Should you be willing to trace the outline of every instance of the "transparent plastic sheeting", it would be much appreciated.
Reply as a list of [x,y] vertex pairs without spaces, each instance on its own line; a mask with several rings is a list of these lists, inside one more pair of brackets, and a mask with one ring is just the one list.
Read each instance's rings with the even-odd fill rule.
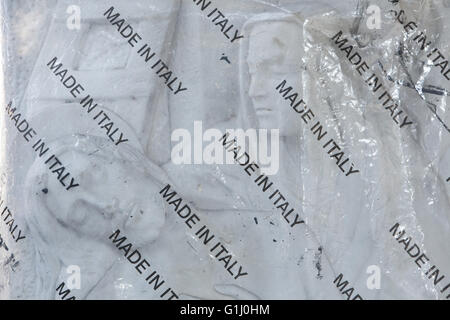
[[418,1],[186,0],[95,0],[2,0],[0,156],[0,299],[349,299],[450,299],[449,205],[450,187],[450,113],[447,106],[450,87],[449,1]]

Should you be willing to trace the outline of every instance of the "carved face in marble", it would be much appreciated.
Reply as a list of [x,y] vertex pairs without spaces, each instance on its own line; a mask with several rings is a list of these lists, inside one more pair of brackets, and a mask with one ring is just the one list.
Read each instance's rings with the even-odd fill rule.
[[256,24],[251,30],[249,37],[249,43],[247,61],[250,75],[249,94],[258,120],[259,128],[264,129],[280,129],[280,135],[291,135],[296,133],[296,126],[298,123],[296,117],[290,117],[284,101],[280,95],[275,89],[278,83],[284,79],[294,87],[294,90],[300,90],[301,80],[300,68],[303,49],[302,48],[302,36],[300,26],[292,22],[276,21]]
[[78,234],[101,240],[105,240],[105,235],[119,228],[136,235],[136,242],[143,244],[156,239],[165,220],[164,209],[161,200],[152,196],[158,194],[158,188],[153,178],[141,169],[144,165],[137,160],[121,156],[111,148],[97,147],[89,142],[85,146],[71,148],[60,155],[77,165],[77,176],[79,180],[80,187],[71,192],[63,192],[56,195],[53,190],[59,190],[58,180],[52,178],[48,179],[48,190],[46,206],[59,223],[67,228],[72,229]]

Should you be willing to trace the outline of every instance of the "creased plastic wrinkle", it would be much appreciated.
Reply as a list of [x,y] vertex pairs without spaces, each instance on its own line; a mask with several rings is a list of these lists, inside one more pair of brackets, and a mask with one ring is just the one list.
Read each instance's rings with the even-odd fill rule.
[[266,0],[98,0],[1,0],[0,129],[0,299],[151,299],[158,300],[197,299],[334,299],[355,300],[378,299],[450,299],[450,112],[447,104],[450,90],[450,4],[442,0],[354,0],[350,1]]

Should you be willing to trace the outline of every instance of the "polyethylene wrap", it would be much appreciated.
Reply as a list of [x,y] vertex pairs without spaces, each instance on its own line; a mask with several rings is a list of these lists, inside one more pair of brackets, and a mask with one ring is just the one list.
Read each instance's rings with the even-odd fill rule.
[[1,0],[0,215],[0,299],[153,299],[157,300],[198,299],[450,299],[450,112],[448,108],[450,73],[449,2],[442,0],[403,1],[399,0],[319,1],[297,0],[99,0]]

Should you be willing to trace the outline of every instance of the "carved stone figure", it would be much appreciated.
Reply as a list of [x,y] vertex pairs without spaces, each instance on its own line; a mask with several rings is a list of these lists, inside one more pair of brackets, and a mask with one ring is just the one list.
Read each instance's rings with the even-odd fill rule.
[[[28,225],[29,243],[23,261],[22,273],[35,279],[18,280],[15,290],[30,297],[62,299],[56,287],[70,276],[66,272],[68,265],[80,266],[82,286],[71,292],[78,299],[98,297],[105,298],[157,298],[154,291],[134,274],[108,238],[118,228],[145,253],[151,243],[156,240],[165,222],[165,210],[158,192],[168,179],[155,163],[167,161],[168,145],[163,143],[168,134],[166,130],[168,91],[136,52],[138,48],[130,45],[119,32],[118,26],[124,23],[119,21],[114,26],[105,16],[105,12],[112,6],[142,38],[140,46],[149,42],[160,58],[169,61],[170,42],[180,1],[137,1],[126,4],[122,1],[70,1],[60,0],[55,8],[52,23],[30,79],[23,102],[18,109],[27,118],[50,151],[39,157],[28,145],[18,145],[18,150],[30,156],[24,158],[24,164],[30,164],[26,179],[29,192],[24,200],[28,204],[24,222]],[[63,189],[47,161],[51,153],[58,158],[77,180],[78,186],[68,191]],[[101,127],[95,115],[99,110],[108,115],[108,120],[123,134],[126,141],[119,145],[111,127]],[[69,27],[73,5],[79,14],[79,28]],[[69,76],[83,87],[71,92]],[[88,95],[96,102],[84,106],[82,100]],[[137,289],[124,291],[120,288],[131,284]],[[20,283],[25,281],[27,289],[20,288]],[[94,104],[98,104],[92,112],[87,112]],[[124,285],[117,282],[125,277]],[[56,56],[57,62],[48,64]]]
[[[172,178],[178,177],[181,181],[178,185],[185,195],[193,201],[207,218],[218,229],[223,230],[222,235],[228,240],[236,255],[241,258],[250,270],[250,275],[236,284],[230,281],[226,281],[234,297],[245,296],[245,292],[250,292],[255,296],[262,298],[288,298],[336,297],[336,292],[330,289],[329,283],[334,274],[313,231],[303,224],[298,225],[293,228],[285,221],[280,212],[268,199],[268,195],[253,183],[258,175],[250,178],[239,165],[174,165],[169,163],[164,167]],[[275,175],[270,177],[274,185],[272,192],[278,187],[300,214],[302,213],[301,174],[291,174],[301,170],[299,158],[299,145],[300,124],[299,119],[291,115],[292,110],[283,105],[284,100],[274,88],[284,78],[301,90],[302,18],[292,14],[276,13],[272,12],[255,16],[248,20],[243,29],[247,36],[240,46],[240,72],[241,102],[238,119],[223,123],[218,126],[223,129],[246,128],[280,129],[280,171]],[[270,279],[263,275],[271,274]],[[297,283],[290,287],[288,283]]]

